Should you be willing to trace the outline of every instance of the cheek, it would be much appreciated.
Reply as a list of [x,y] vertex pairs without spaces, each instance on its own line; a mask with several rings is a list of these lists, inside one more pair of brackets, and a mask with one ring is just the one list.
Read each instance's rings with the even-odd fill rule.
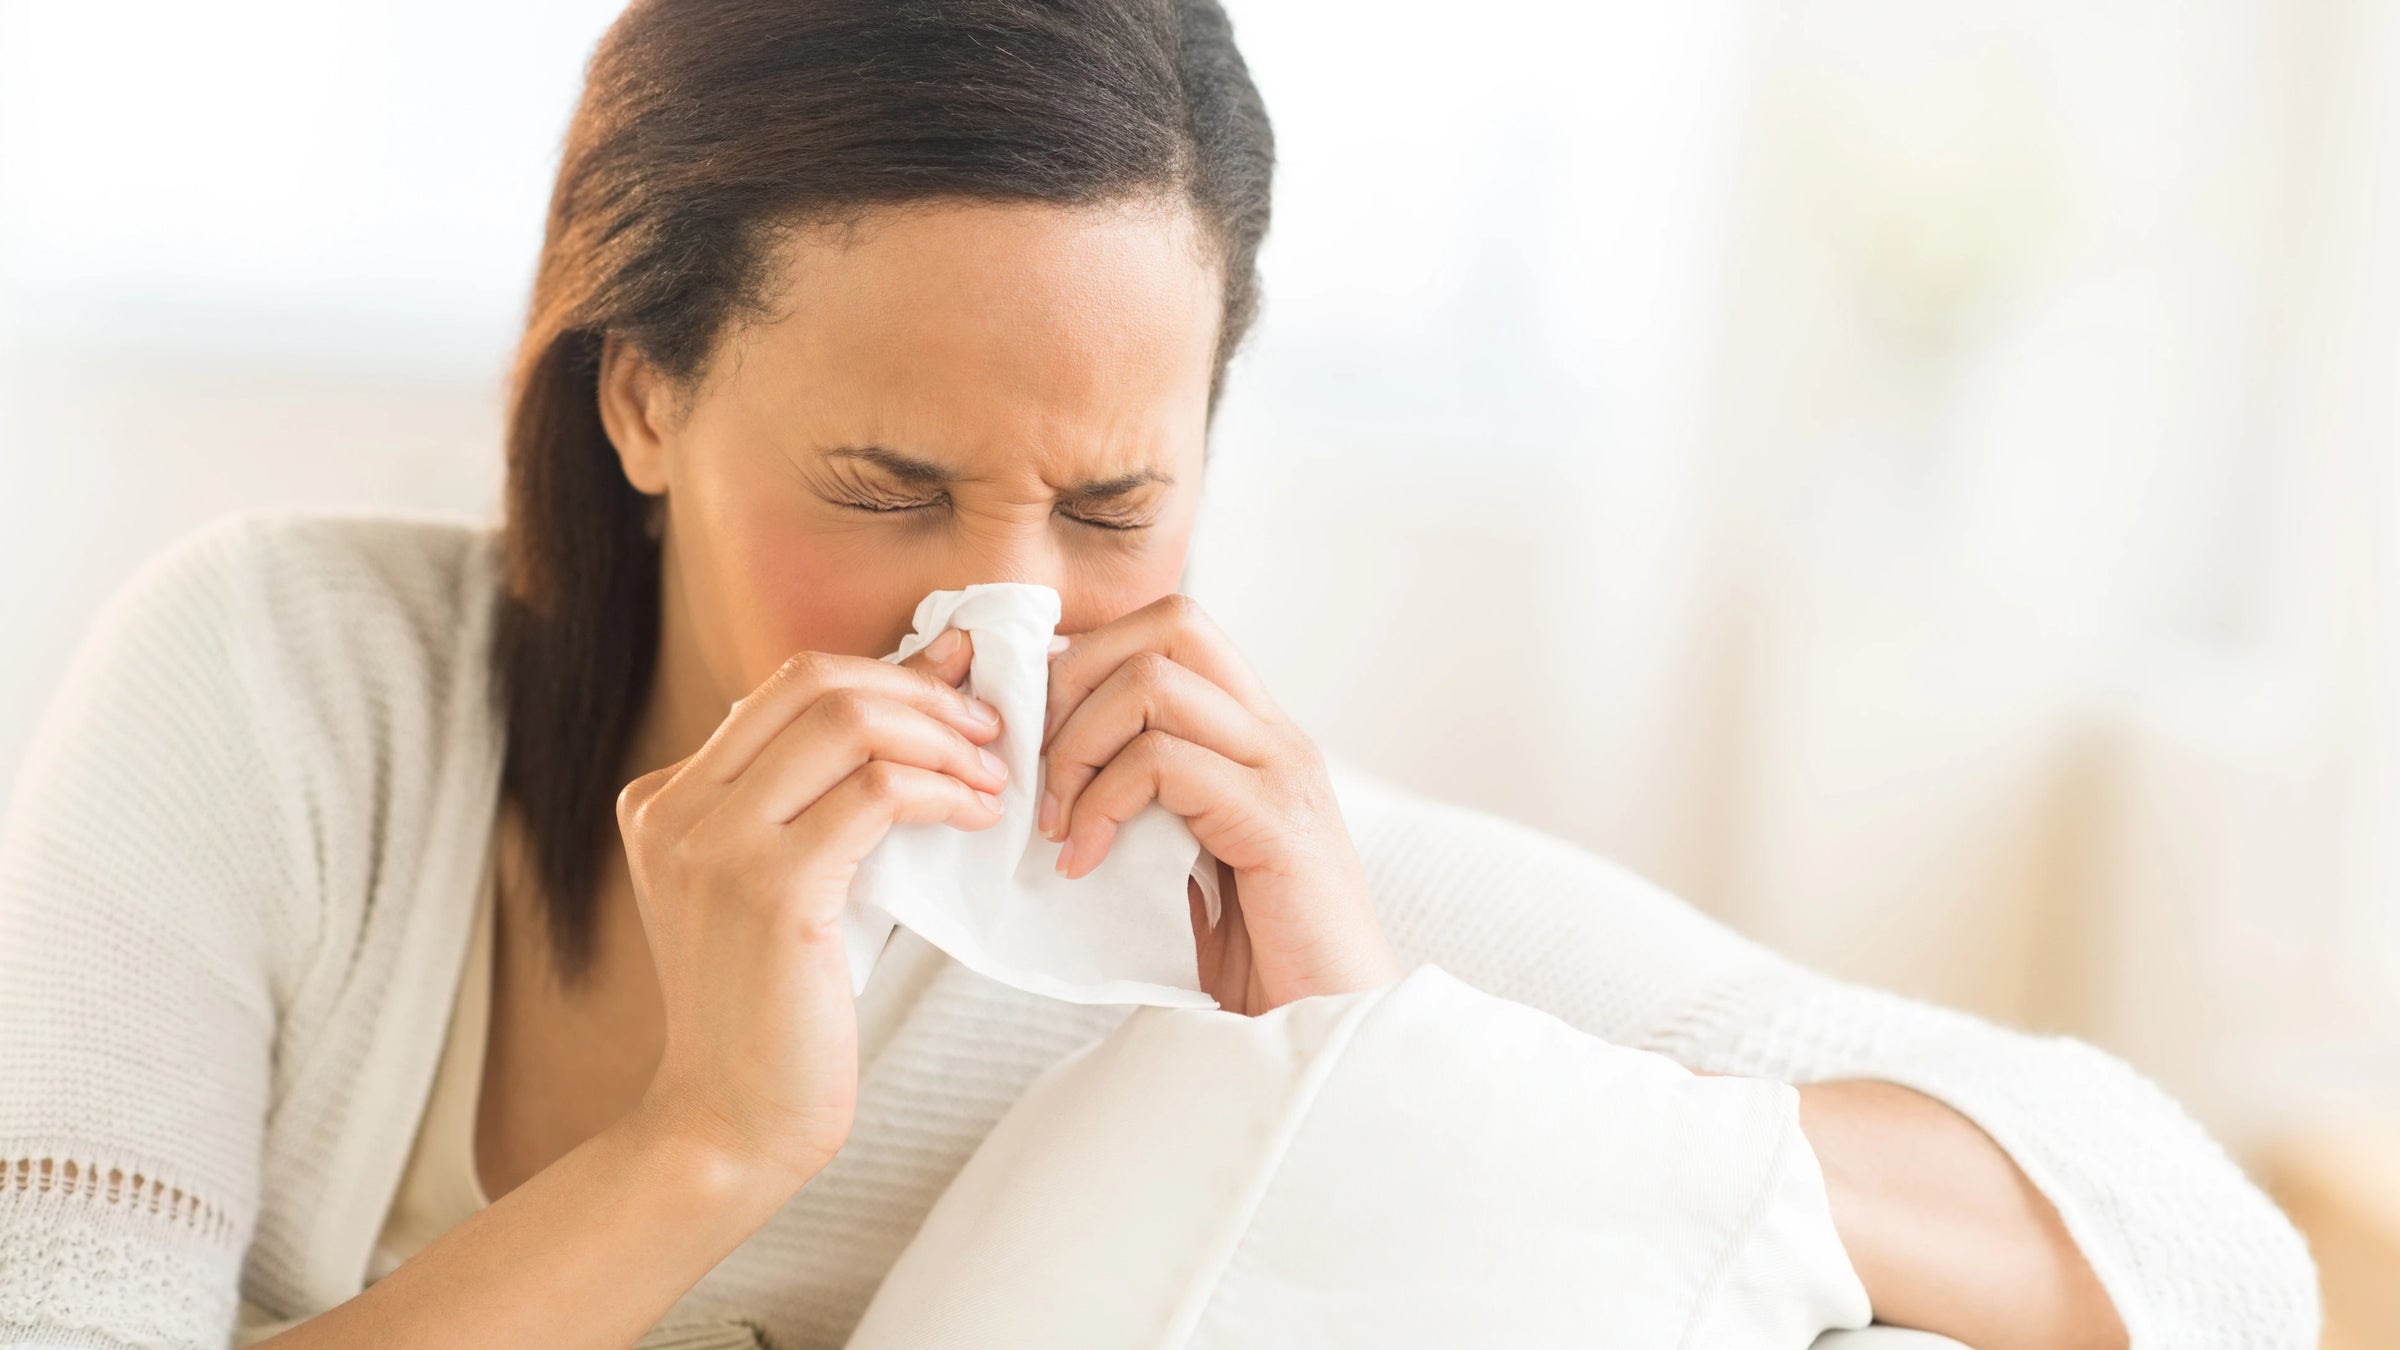
[[771,522],[747,532],[726,565],[745,674],[755,685],[796,651],[807,650],[872,657],[885,655],[905,632],[922,588],[916,585],[907,562],[858,539],[794,528],[787,522]]
[[1164,521],[1156,528],[1165,532],[1148,548],[1073,570],[1062,588],[1062,615],[1059,631],[1072,634],[1096,629],[1177,590],[1188,549],[1191,524],[1188,518],[1171,526]]

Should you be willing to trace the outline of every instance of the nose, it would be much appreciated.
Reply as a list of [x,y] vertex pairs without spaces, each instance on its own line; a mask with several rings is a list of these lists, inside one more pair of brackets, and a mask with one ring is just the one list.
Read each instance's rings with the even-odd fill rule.
[[972,544],[958,561],[959,578],[947,584],[948,589],[975,583],[1010,582],[1039,584],[1063,591],[1066,573],[1065,560],[1056,535],[1045,520],[987,532]]

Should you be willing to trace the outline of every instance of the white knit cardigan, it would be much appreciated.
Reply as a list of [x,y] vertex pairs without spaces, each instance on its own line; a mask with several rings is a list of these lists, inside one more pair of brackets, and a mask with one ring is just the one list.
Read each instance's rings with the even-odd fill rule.
[[[277,1316],[307,1316],[358,1294],[430,1085],[496,811],[502,739],[487,663],[498,582],[496,531],[464,518],[315,511],[232,515],[184,537],[139,571],[102,610],[37,732],[0,837],[0,1345],[224,1347],[242,1296]],[[1587,851],[1487,814],[1421,799],[1343,767],[1336,788],[1396,949],[1601,1036],[1704,1068],[1800,1081],[1871,1076],[1945,1100],[1989,1131],[2057,1207],[2143,1350],[2314,1346],[2319,1316],[2313,1269],[2298,1234],[2176,1104],[2121,1062],[2076,1040],[2032,1036],[1803,970]],[[775,1347],[838,1346],[941,1188],[1032,1077],[1124,1015],[1021,995],[943,962],[863,1075],[856,1131],[838,1159],[687,1295],[668,1320],[746,1326]]]

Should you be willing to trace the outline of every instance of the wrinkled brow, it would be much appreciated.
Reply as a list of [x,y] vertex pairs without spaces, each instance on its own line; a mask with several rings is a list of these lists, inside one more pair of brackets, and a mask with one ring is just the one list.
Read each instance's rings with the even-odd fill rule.
[[[878,446],[837,447],[825,452],[829,457],[851,459],[873,464],[908,484],[935,487],[946,485],[960,476],[955,470],[939,463]],[[1104,499],[1122,496],[1151,484],[1172,485],[1174,478],[1153,468],[1145,467],[1116,477],[1089,481],[1064,490],[1065,495],[1082,499]]]

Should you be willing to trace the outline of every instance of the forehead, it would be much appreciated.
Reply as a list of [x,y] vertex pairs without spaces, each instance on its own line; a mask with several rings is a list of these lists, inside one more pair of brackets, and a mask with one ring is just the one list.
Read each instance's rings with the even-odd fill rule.
[[832,444],[872,443],[952,458],[1047,448],[1088,462],[1095,447],[1106,445],[1128,457],[1203,433],[1222,302],[1221,272],[1189,211],[1169,200],[1088,208],[1010,203],[914,204],[871,214],[848,226],[795,232],[779,244],[765,314],[731,334],[706,383],[794,437]]

